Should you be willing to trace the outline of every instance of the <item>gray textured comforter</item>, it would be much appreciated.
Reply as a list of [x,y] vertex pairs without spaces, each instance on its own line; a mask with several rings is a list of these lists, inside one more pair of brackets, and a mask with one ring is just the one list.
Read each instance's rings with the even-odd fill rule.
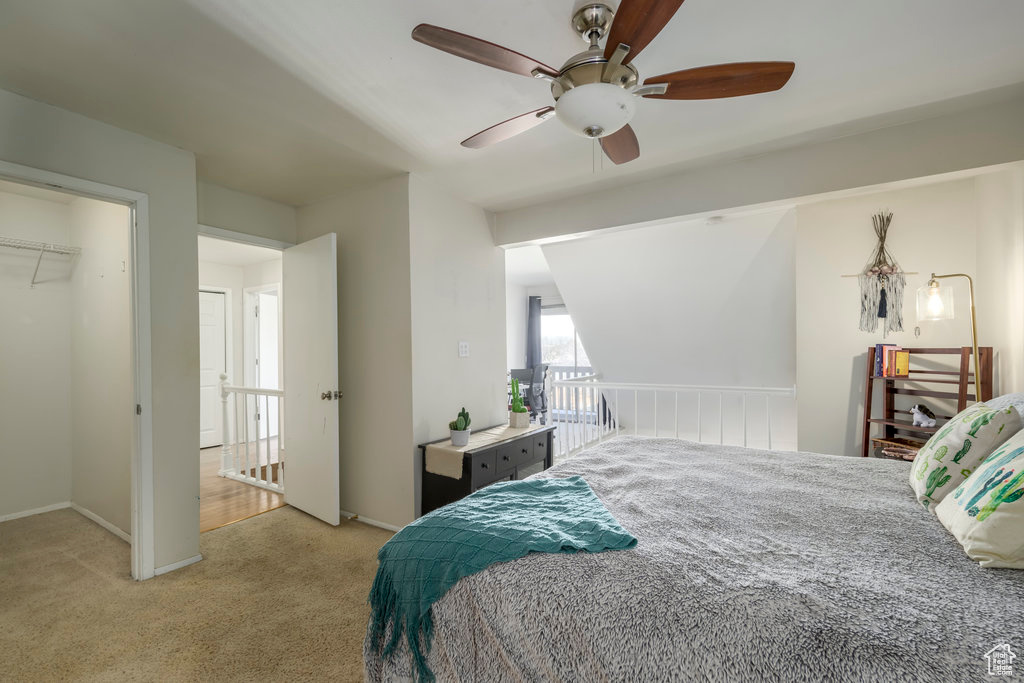
[[[584,476],[609,510],[639,541],[635,550],[575,555],[534,554],[463,579],[434,606],[435,637],[428,663],[440,681],[656,681],[987,680],[985,651],[1006,642],[1020,654],[1018,672],[1024,674],[1024,570],[980,569],[941,524],[915,502],[907,483],[909,464],[895,461],[761,451],[672,440],[619,438],[564,462],[537,477]],[[386,662],[366,653],[366,676],[371,681],[407,680],[412,675],[406,650]]]

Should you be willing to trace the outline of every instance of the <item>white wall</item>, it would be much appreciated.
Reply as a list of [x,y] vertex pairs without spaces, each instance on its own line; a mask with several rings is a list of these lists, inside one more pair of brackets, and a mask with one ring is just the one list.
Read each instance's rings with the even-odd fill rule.
[[795,223],[792,213],[775,212],[708,225],[703,222],[659,226],[543,246],[544,254],[591,361],[610,382],[786,387],[794,385],[795,373],[793,322],[794,318],[793,261]]
[[255,235],[286,242],[295,243],[297,239],[297,211],[294,207],[201,181],[196,186],[198,220],[199,224]]
[[[447,437],[449,423],[463,406],[469,411],[476,429],[507,423],[505,323],[505,258],[503,250],[494,246],[484,211],[446,193],[414,174],[409,181],[410,228],[413,398],[413,439],[416,444]],[[470,357],[458,357],[458,342],[469,342]],[[418,493],[420,455],[417,448],[413,453]]]
[[280,258],[275,258],[262,263],[246,265],[243,270],[244,280],[245,287],[256,287],[265,285],[278,284],[282,283],[282,268],[283,260]]
[[[881,121],[877,130],[850,136],[841,126],[832,131],[835,139],[803,145],[801,140],[781,141],[745,158],[731,161],[705,160],[693,168],[624,185],[611,175],[597,190],[495,214],[495,243],[508,245],[583,232],[637,225],[650,221],[672,221],[679,217],[802,198],[828,192],[1024,160],[1024,98],[1019,87],[1006,89],[1007,100],[931,118],[920,118],[897,126]],[[914,112],[901,112],[901,117],[911,116]]]
[[198,305],[196,295],[197,269],[195,160],[193,154],[6,91],[0,91],[0,159],[11,162],[147,193],[149,200],[150,244],[150,296],[153,405],[147,407],[153,415],[155,554],[157,568],[193,557],[198,553],[198,459],[181,457],[198,449],[199,414],[198,379]]
[[978,260],[975,280],[979,298],[984,297],[985,305],[978,307],[977,315],[982,344],[995,346],[994,379],[996,394],[1024,391],[1024,169],[1018,168],[980,176],[975,181],[978,209]]
[[198,281],[200,290],[208,287],[231,290],[231,300],[230,320],[232,337],[231,348],[232,355],[231,366],[228,371],[230,384],[244,385],[244,362],[243,353],[244,331],[244,300],[245,272],[243,267],[226,265],[207,261],[198,261]]
[[[38,255],[28,251],[0,248],[0,354],[0,472],[0,517],[71,501],[71,403],[69,387],[71,351],[71,330],[70,257],[45,256],[38,275],[41,283],[32,290],[29,286]],[[68,244],[69,205],[0,191],[0,235],[19,239]]]
[[524,368],[526,364],[526,340],[528,317],[528,295],[526,286],[506,283],[506,369]]
[[[449,421],[463,404],[480,427],[505,421],[505,374],[504,255],[493,244],[484,212],[443,192],[417,176],[399,176],[299,210],[299,241],[305,241],[334,230],[339,236],[339,368],[345,396],[341,404],[341,507],[364,518],[393,525],[408,524],[418,513],[418,443],[444,436]],[[457,357],[458,341],[470,342],[470,358]]]
[[282,283],[282,258],[276,258],[266,262],[241,266],[234,266],[208,261],[199,261],[199,289],[209,288],[228,289],[231,293],[231,360],[232,366],[229,370],[229,383],[240,385],[247,383],[244,365],[245,321],[245,288]]
[[[859,456],[860,450],[867,347],[884,341],[904,346],[943,347],[970,345],[969,303],[965,280],[944,281],[942,285],[954,287],[957,320],[920,323],[921,338],[914,337],[916,323],[915,298],[917,288],[926,283],[930,273],[977,272],[978,216],[974,178],[965,180],[810,204],[797,208],[796,273],[796,319],[799,446],[801,450]],[[839,277],[862,270],[876,243],[871,221],[872,214],[885,208],[894,214],[886,245],[905,270],[919,273],[907,276],[903,331],[884,338],[880,329],[875,335],[859,331],[859,287],[856,279]],[[978,291],[979,310],[994,303],[992,291]],[[979,345],[995,345],[983,329]],[[929,405],[938,406],[937,400],[924,399]]]
[[298,216],[298,241],[305,241],[332,231],[338,234],[339,340],[339,381],[345,395],[340,404],[340,484],[342,509],[379,522],[402,526],[414,517],[416,498],[412,457],[413,444],[409,216],[409,178],[405,175],[350,191],[338,197],[299,209]]
[[70,204],[70,245],[82,247],[72,275],[71,323],[72,481],[71,501],[117,527],[127,534],[131,534],[131,457],[134,428],[134,385],[132,355],[130,212],[126,207],[77,197]]

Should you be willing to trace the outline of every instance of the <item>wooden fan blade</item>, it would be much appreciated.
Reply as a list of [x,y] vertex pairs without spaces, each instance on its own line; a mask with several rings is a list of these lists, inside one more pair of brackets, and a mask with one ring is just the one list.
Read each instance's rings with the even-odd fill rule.
[[605,58],[610,59],[614,51],[621,42],[627,45],[631,48],[623,61],[627,64],[636,57],[658,34],[671,19],[684,0],[622,0],[615,14],[605,49]]
[[610,160],[618,165],[637,159],[640,152],[637,138],[631,126],[627,125],[613,134],[600,138],[601,147]]
[[507,120],[490,127],[461,142],[462,146],[473,148],[481,148],[497,143],[515,136],[540,124],[552,116],[555,108],[548,106]]
[[788,82],[796,65],[791,62],[745,62],[708,66],[679,71],[650,78],[645,81],[644,85],[667,83],[668,88],[665,94],[654,94],[645,96],[656,99],[691,100],[733,97],[768,92],[780,89]]
[[429,24],[421,24],[412,30],[412,39],[424,44],[468,60],[528,77],[533,77],[533,71],[537,70],[555,78],[559,73],[550,67],[531,58],[496,44],[464,34]]

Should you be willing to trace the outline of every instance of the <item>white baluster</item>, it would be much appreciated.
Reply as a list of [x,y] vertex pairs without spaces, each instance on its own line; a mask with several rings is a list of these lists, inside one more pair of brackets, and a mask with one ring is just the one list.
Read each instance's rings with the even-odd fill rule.
[[614,411],[615,427],[616,436],[618,435],[620,427],[619,418],[619,393],[618,389],[615,389],[615,407]]
[[723,392],[719,391],[719,409],[718,413],[719,421],[719,444],[724,444],[723,435],[723,426],[724,422],[723,405]]
[[240,395],[236,390],[233,393],[235,423],[233,433],[234,438],[233,457],[233,467],[232,474],[236,476],[241,473],[241,453],[242,437],[243,431],[239,427],[242,408],[240,404]]
[[[264,411],[260,413],[260,426],[265,438],[264,446],[266,469],[264,470],[262,465],[260,465],[261,471],[258,478],[263,482],[267,484],[272,483],[272,477],[270,469],[270,462],[271,458],[270,449],[269,406],[269,396],[264,395]],[[256,397],[257,404],[259,403],[260,397],[258,393]],[[259,451],[259,444],[257,444],[257,451]]]
[[674,430],[675,438],[678,439],[679,438],[678,417],[678,390],[674,394]]
[[248,477],[251,475],[250,460],[250,444],[248,425],[248,392],[242,392],[238,395],[242,398],[243,406],[243,411],[245,447],[245,454],[244,458],[245,462],[245,467],[244,476]]
[[697,391],[697,438],[698,443],[702,443],[702,393],[699,391]]
[[747,448],[747,396],[745,392],[742,395],[743,426],[743,446]]
[[230,467],[230,461],[232,450],[230,446],[230,419],[228,401],[229,397],[229,393],[226,388],[228,376],[224,373],[220,373],[220,391],[222,406],[222,445],[220,474],[222,475],[228,471]]
[[658,392],[656,389],[653,391],[654,403],[654,437],[657,438],[659,434],[658,433]]

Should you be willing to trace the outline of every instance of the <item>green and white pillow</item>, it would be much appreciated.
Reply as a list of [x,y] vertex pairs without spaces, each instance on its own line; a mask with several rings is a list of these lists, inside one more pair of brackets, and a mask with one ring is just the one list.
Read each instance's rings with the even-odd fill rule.
[[909,481],[918,499],[926,509],[934,512],[934,508],[947,494],[955,489],[991,454],[1024,426],[1020,414],[1011,407],[999,410],[991,408],[983,403],[978,403],[963,410],[942,427],[918,452],[911,470]]
[[957,539],[970,557],[986,567],[1024,568],[1024,431],[1020,431],[978,467],[976,471],[935,507],[935,512],[939,520]]

